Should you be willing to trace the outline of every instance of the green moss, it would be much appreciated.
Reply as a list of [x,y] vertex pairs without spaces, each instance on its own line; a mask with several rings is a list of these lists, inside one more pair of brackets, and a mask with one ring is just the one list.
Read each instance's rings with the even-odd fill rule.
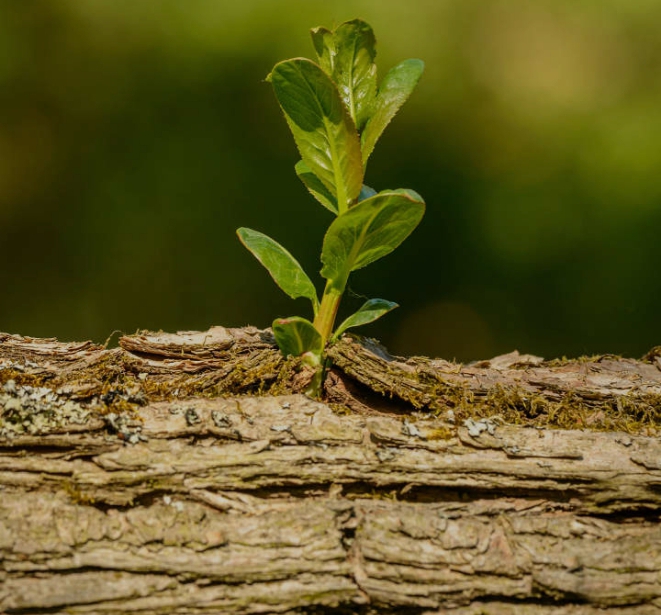
[[79,486],[70,480],[67,480],[62,483],[62,490],[66,493],[73,503],[85,505],[93,505],[96,500],[92,497],[82,491]]
[[441,428],[438,428],[431,430],[425,435],[427,440],[449,440],[457,436],[457,432],[456,428],[450,427],[445,427]]
[[463,387],[442,385],[435,387],[428,407],[439,416],[451,408],[459,424],[469,418],[477,419],[497,416],[508,424],[524,426],[566,429],[589,429],[601,431],[620,431],[653,435],[661,429],[661,395],[626,394],[600,401],[588,401],[573,391],[566,392],[557,400],[551,400],[545,396],[514,387],[494,386],[486,395],[477,395]]
[[47,372],[41,372],[36,374],[26,373],[21,370],[10,368],[0,369],[0,386],[4,385],[7,381],[13,380],[17,385],[22,386],[42,387],[47,385],[51,386],[53,375]]

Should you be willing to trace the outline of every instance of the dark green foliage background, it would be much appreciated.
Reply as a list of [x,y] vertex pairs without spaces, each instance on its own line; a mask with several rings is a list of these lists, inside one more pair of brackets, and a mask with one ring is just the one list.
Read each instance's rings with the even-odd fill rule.
[[268,326],[274,317],[308,312],[307,301],[293,302],[281,293],[233,234],[239,225],[260,229],[284,244],[311,273],[319,269],[320,240],[332,217],[307,194],[292,170],[299,157],[265,75],[279,59],[314,55],[307,30],[361,16],[373,26],[378,40],[380,74],[407,56],[423,58],[428,68],[417,90],[379,142],[367,168],[367,183],[378,189],[410,186],[425,197],[428,211],[419,228],[395,253],[353,276],[343,315],[362,304],[362,295],[396,300],[402,307],[362,332],[379,338],[397,354],[424,354],[469,360],[517,349],[547,356],[609,352],[638,356],[661,341],[661,241],[661,3],[640,0],[482,0],[387,1],[224,0],[0,0],[0,330],[28,335],[104,341],[114,329],[203,329],[213,324]]

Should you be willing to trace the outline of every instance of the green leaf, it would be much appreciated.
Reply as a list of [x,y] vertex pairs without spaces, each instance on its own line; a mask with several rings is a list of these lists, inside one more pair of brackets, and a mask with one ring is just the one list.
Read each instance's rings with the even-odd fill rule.
[[357,198],[362,186],[363,170],[359,137],[354,124],[342,100],[335,84],[320,66],[309,60],[300,58],[277,63],[269,77],[279,103],[284,112],[302,158],[312,172],[317,176],[336,198],[341,213]]
[[330,226],[324,238],[321,258],[323,265],[320,275],[331,281],[333,287],[339,292],[343,292],[350,272],[363,267],[392,252],[416,228],[424,213],[425,205],[422,199],[416,199],[405,191],[384,191],[355,205],[345,213],[337,217]]
[[299,356],[309,354],[306,358],[310,364],[319,364],[321,355],[323,351],[323,342],[321,336],[310,321],[302,317],[294,316],[293,317],[276,319],[272,325],[273,334],[280,349],[284,356]]
[[242,227],[237,230],[237,235],[243,244],[268,271],[278,286],[287,294],[294,299],[304,297],[311,300],[316,315],[319,305],[315,287],[296,259],[282,246],[274,240],[262,233],[248,228]]
[[424,201],[420,194],[415,191],[411,189],[403,188],[393,190],[393,192],[406,195],[410,197],[411,199],[419,201],[424,202]]
[[356,312],[343,321],[334,334],[332,339],[337,339],[349,328],[355,327],[370,323],[376,320],[390,311],[398,307],[398,304],[382,299],[370,299]]
[[333,34],[335,55],[333,65],[332,78],[338,86],[341,95],[359,131],[363,128],[372,112],[377,92],[377,73],[375,61],[376,49],[376,41],[372,28],[364,21],[357,19],[341,24]]
[[[301,160],[295,166],[295,172],[299,178],[316,200],[333,213],[338,216],[338,211],[337,202],[334,196],[319,179],[309,168],[305,162]],[[377,194],[376,190],[364,184],[363,185],[356,201],[360,202]]]
[[334,69],[334,60],[336,52],[333,32],[323,27],[318,27],[311,30],[311,35],[313,43],[318,59],[319,64],[324,71],[331,77]]
[[377,141],[387,126],[410,95],[418,82],[424,70],[424,63],[417,59],[408,59],[391,69],[384,78],[379,88],[372,114],[363,131],[361,137],[363,164],[365,164],[372,152]]
[[301,159],[295,166],[296,173],[311,194],[325,207],[336,215],[338,214],[338,208],[336,198],[317,176],[313,173],[305,162]]
[[358,202],[368,199],[377,194],[376,190],[364,184],[362,188],[358,198]]

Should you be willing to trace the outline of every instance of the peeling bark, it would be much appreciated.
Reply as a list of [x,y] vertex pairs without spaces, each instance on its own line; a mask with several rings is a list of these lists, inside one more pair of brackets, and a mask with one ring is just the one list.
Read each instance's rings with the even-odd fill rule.
[[[370,342],[347,338],[331,350],[335,366],[327,381],[327,404],[296,394],[307,375],[296,361],[281,359],[268,331],[215,328],[205,333],[149,334],[124,337],[119,350],[0,334],[0,611],[10,613],[249,613],[372,612],[451,613],[455,615],[559,613],[563,615],[661,613],[661,441],[656,436],[660,422],[661,364],[654,350],[642,362],[609,357],[558,363],[514,354],[471,365],[392,357]],[[629,430],[550,429],[566,420],[564,411],[593,428],[623,427]]]

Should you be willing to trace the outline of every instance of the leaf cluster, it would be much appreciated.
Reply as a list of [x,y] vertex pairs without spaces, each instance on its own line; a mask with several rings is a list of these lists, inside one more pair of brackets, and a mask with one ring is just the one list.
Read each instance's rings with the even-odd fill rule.
[[324,237],[321,254],[321,275],[327,282],[320,301],[314,285],[297,260],[284,247],[263,233],[247,228],[237,229],[238,237],[268,271],[280,288],[292,298],[306,297],[312,303],[314,322],[299,316],[276,319],[273,324],[274,335],[283,355],[303,356],[310,365],[322,366],[325,344],[337,338],[348,329],[372,322],[396,307],[395,303],[381,299],[371,299],[333,330],[338,307],[351,272],[364,267],[390,253],[415,229],[424,214],[425,202],[416,192],[406,189],[376,191],[364,184],[365,168],[377,142],[386,127],[410,95],[423,72],[423,61],[415,59],[405,60],[390,70],[379,85],[375,61],[376,40],[371,27],[359,18],[342,24],[334,31],[319,27],[311,31],[317,62],[304,58],[290,59],[277,63],[268,76],[302,158],[295,166],[295,172],[313,197],[335,216]]

